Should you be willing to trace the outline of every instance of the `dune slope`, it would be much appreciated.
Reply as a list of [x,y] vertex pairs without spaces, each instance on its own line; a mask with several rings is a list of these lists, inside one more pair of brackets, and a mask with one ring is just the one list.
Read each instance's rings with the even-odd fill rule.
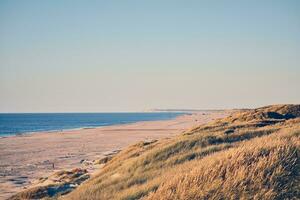
[[236,113],[229,117],[191,130],[180,136],[151,143],[140,143],[130,147],[117,155],[99,174],[65,197],[65,199],[176,199],[225,199],[229,198],[264,199],[285,199],[300,198],[300,178],[299,174],[300,164],[299,154],[300,136],[300,105],[276,105]]

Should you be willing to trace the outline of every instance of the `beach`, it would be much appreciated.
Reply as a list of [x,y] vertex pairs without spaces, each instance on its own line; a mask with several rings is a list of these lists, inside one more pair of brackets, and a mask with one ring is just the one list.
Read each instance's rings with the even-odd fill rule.
[[58,170],[78,168],[86,168],[92,175],[98,168],[94,165],[87,165],[86,163],[102,158],[107,155],[116,152],[140,141],[151,140],[169,137],[183,132],[197,126],[211,121],[215,119],[222,118],[229,115],[230,111],[207,111],[188,114],[183,115],[170,120],[154,121],[140,122],[129,124],[108,126],[104,127],[62,131],[27,134],[0,138],[0,199],[6,198],[28,187],[37,181],[40,177],[46,177]]

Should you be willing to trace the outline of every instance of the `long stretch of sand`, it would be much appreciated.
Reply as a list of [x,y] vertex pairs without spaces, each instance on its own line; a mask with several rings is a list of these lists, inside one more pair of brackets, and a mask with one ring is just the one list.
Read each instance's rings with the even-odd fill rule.
[[[140,122],[131,124],[110,126],[91,129],[73,130],[60,132],[27,134],[20,136],[16,136],[0,138],[0,199],[4,199],[29,186],[33,182],[41,177],[47,176],[57,170],[66,169],[70,169],[78,167],[84,167],[80,160],[94,160],[102,157],[106,154],[113,151],[122,149],[131,144],[141,141],[160,138],[167,137],[180,133],[195,126],[208,122],[214,119],[221,118],[229,114],[223,110],[216,112],[199,112],[187,115],[183,115],[171,120]],[[96,170],[92,168],[88,170]]]

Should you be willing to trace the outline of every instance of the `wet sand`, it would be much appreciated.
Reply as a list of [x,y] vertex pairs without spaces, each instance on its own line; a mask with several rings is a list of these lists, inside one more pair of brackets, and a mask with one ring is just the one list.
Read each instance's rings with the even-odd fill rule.
[[231,112],[227,111],[210,112],[206,111],[180,116],[171,120],[157,121],[139,122],[131,124],[102,127],[91,129],[86,129],[47,133],[38,133],[0,138],[0,199],[4,199],[28,187],[37,180],[42,177],[48,176],[57,170],[77,168],[77,167],[86,168],[91,172],[97,169],[92,165],[88,166],[80,161],[85,160],[90,161],[98,159],[114,151],[123,149],[127,146],[140,141],[163,138],[182,133],[188,129],[211,121],[215,119],[227,116]]

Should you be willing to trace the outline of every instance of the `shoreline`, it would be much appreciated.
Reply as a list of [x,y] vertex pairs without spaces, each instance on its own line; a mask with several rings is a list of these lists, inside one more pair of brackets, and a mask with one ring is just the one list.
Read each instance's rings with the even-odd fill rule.
[[86,168],[92,175],[100,166],[85,166],[81,161],[84,160],[88,162],[99,159],[112,152],[121,150],[131,145],[141,141],[152,140],[170,137],[181,133],[191,128],[211,121],[218,118],[222,118],[228,115],[229,111],[221,112],[203,112],[179,115],[172,119],[165,120],[147,121],[133,122],[135,123],[105,126],[89,129],[72,130],[60,131],[55,133],[37,132],[20,136],[11,136],[0,139],[0,186],[1,190],[0,197],[4,199],[33,185],[39,178],[48,176],[60,170],[79,168]]
[[[119,126],[133,124],[141,122],[148,122],[163,121],[172,120],[177,118],[178,117],[187,115],[191,115],[194,113],[178,113],[178,115],[166,119],[154,120],[150,120],[131,122],[124,122],[120,123],[103,125],[87,127],[83,127],[64,129],[59,129],[44,131],[36,131],[17,133],[13,133],[9,135],[4,135],[6,134],[1,135],[0,133],[0,139],[4,138],[13,137],[25,137],[28,135],[36,134],[53,133],[59,133],[69,131],[74,131],[90,129],[96,129],[104,127],[117,126]],[[202,112],[206,112],[208,111],[204,111]]]

